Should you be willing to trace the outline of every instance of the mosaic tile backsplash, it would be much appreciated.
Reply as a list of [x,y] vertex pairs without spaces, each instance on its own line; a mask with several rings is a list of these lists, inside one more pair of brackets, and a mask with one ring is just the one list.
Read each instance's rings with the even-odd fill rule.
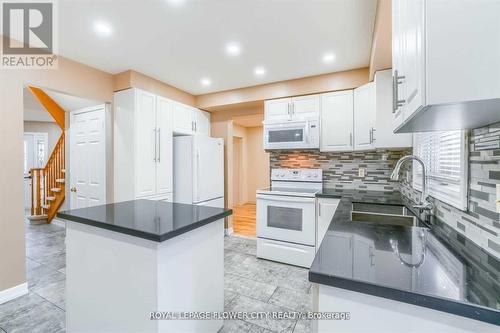
[[[438,200],[434,200],[434,214],[443,221],[490,253],[500,258],[500,216],[498,212],[497,189],[500,183],[500,122],[482,128],[471,130],[469,144],[469,178],[468,211],[463,211]],[[418,200],[420,193],[409,186],[411,182],[411,176],[403,185],[401,189],[402,193],[409,197],[414,201]]]
[[[472,130],[470,134],[468,211],[462,211],[441,201],[434,199],[434,214],[444,222],[494,256],[500,258],[500,218],[497,192],[500,187],[500,122],[481,128]],[[411,187],[412,180],[411,163],[405,164],[401,171],[401,183],[389,182],[389,177],[398,159],[403,156],[412,153],[412,148],[396,150],[379,150],[359,152],[346,152],[324,153],[317,151],[270,151],[270,158],[271,168],[322,168],[324,185],[330,187],[350,189],[373,190],[383,190],[387,191],[398,190],[416,202],[421,194]],[[359,168],[367,169],[365,177],[358,177]]]
[[[319,168],[323,170],[323,178],[324,186],[347,189],[361,189],[391,191],[400,189],[399,183],[389,181],[390,175],[397,161],[403,156],[411,153],[411,149],[390,150],[378,150],[358,152],[339,152],[325,153],[314,150],[294,150],[270,151],[270,164],[271,168]],[[359,177],[359,169],[364,168],[366,172],[364,177]]]

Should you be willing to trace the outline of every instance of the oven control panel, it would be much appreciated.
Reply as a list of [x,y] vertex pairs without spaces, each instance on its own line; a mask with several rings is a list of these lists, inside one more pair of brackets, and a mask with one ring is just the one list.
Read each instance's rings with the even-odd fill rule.
[[292,181],[317,182],[322,181],[322,169],[271,169],[271,180]]

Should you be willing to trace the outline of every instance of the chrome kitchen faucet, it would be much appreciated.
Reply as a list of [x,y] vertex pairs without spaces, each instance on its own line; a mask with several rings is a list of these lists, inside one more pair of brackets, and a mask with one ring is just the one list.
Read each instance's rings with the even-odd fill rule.
[[427,183],[425,165],[421,158],[417,156],[413,155],[407,155],[398,160],[394,169],[390,177],[391,180],[398,181],[399,179],[399,175],[401,167],[404,163],[413,160],[415,160],[421,164],[422,168],[422,190],[419,204],[413,206],[413,208],[418,209],[420,212],[425,211],[429,211],[433,209],[433,205],[429,198],[427,191]]

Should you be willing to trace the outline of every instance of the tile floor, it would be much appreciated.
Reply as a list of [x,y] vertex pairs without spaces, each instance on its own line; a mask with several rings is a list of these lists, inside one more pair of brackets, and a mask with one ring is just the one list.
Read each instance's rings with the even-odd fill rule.
[[[4,304],[0,305],[0,332],[65,332],[65,248],[64,243],[65,229],[54,224],[34,225],[26,224],[27,272],[29,294]],[[312,305],[311,286],[307,278],[308,270],[296,267],[259,259],[255,257],[256,245],[255,239],[235,237],[225,237],[225,311],[311,311]],[[311,325],[310,321],[278,320],[261,319],[250,321],[231,320],[226,322],[220,332],[224,333],[229,332],[233,333],[244,332],[256,333],[275,332],[311,332]]]

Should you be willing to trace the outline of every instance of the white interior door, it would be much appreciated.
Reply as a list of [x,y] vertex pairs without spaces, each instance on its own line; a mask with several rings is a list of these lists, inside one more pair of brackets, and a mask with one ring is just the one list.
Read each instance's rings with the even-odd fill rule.
[[224,148],[222,139],[218,139],[202,137],[194,137],[194,161],[193,176],[194,180],[193,184],[194,188],[193,193],[193,201],[197,203],[210,200],[224,196],[224,155],[223,150]]
[[70,115],[70,185],[72,189],[70,199],[71,209],[84,208],[106,203],[106,164],[105,135],[105,104],[101,106],[74,111]]

